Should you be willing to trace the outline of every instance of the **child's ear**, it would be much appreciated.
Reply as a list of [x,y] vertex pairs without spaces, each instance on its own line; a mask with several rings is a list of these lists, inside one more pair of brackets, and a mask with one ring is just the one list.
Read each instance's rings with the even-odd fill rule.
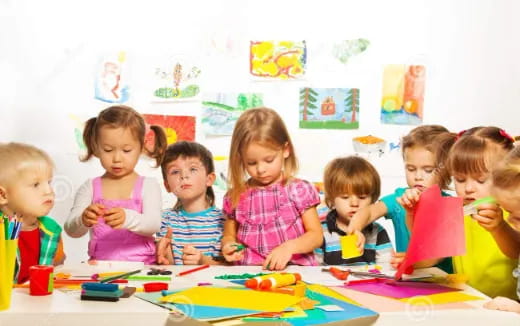
[[166,190],[168,191],[166,192],[171,192],[169,185],[167,181],[168,180],[163,180],[164,185]]
[[207,187],[212,186],[216,179],[216,173],[214,172],[212,172],[207,175],[206,184]]
[[290,148],[288,143],[285,143],[283,149],[283,158],[286,159],[291,155]]
[[8,204],[7,193],[6,188],[2,186],[0,186],[0,205],[6,205]]

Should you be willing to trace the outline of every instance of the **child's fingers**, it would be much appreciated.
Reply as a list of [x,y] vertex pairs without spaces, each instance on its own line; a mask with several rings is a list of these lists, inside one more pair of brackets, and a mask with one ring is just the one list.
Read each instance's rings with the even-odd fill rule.
[[194,255],[200,252],[199,251],[199,250],[192,246],[190,245],[186,245],[188,246],[184,246],[183,250],[183,254],[188,255]]
[[166,232],[165,238],[169,239],[173,239],[172,238],[173,229],[170,227],[167,228],[167,234]]

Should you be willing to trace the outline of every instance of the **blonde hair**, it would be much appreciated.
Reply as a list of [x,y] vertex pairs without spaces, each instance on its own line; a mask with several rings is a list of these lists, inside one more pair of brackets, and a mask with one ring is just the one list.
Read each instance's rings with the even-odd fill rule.
[[337,158],[327,164],[324,173],[324,181],[325,203],[329,208],[333,208],[335,198],[344,194],[367,195],[371,197],[371,203],[373,203],[379,198],[381,185],[380,177],[376,169],[366,160],[360,157],[354,156]]
[[284,182],[290,181],[298,171],[298,164],[293,145],[288,132],[284,123],[280,116],[272,109],[262,107],[247,110],[241,115],[237,121],[233,131],[230,150],[229,161],[228,183],[229,189],[228,193],[233,207],[238,203],[240,196],[247,188],[247,174],[243,160],[243,156],[244,152],[249,145],[254,142],[275,150],[279,150],[287,146],[290,153],[289,157],[284,160],[283,168]]
[[514,140],[501,129],[497,127],[476,127],[459,133],[459,137],[451,149],[449,155],[447,162],[448,171],[452,174],[474,175],[491,172],[496,165],[504,158],[504,156],[514,148]]
[[100,129],[105,126],[112,128],[128,128],[139,143],[142,149],[144,148],[147,155],[156,160],[156,166],[160,166],[167,144],[166,135],[162,127],[153,125],[149,128],[155,133],[155,144],[153,150],[146,149],[144,145],[146,128],[145,122],[142,116],[131,107],[122,105],[108,107],[101,111],[98,116],[90,119],[86,122],[83,134],[83,140],[87,148],[87,154],[80,161],[87,161],[98,152],[98,140]]
[[54,163],[47,153],[31,145],[21,143],[11,142],[9,143],[0,143],[0,185],[2,185],[10,183],[19,176],[19,174],[31,168],[34,168],[35,164],[44,163],[51,171],[54,167]]
[[435,173],[439,180],[438,182],[440,189],[447,189],[451,181],[449,172],[446,166],[446,162],[450,149],[456,141],[456,134],[449,132],[449,130],[440,125],[424,125],[415,128],[402,138],[402,153],[404,158],[404,156],[406,149],[417,147],[422,148],[430,152],[434,155]]
[[516,147],[509,153],[501,164],[497,168],[493,170],[492,175],[493,185],[498,188],[505,189],[509,189],[516,188],[520,187],[520,147]]

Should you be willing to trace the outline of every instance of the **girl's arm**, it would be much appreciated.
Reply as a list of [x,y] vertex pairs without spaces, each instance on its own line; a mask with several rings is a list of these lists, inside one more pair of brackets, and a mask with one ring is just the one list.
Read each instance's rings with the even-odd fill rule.
[[143,185],[143,212],[142,214],[134,210],[128,209],[124,209],[126,217],[122,227],[140,235],[151,236],[160,230],[161,222],[162,200],[160,187],[155,179],[146,177],[144,180]]
[[237,240],[236,238],[238,227],[238,222],[234,219],[226,217],[224,223],[222,240],[222,244],[221,248],[223,257],[227,262],[231,262],[236,261],[241,259],[243,255],[243,251],[237,251],[236,247],[232,246],[233,244],[237,244]]
[[65,232],[71,237],[78,238],[84,235],[88,232],[89,228],[84,225],[82,221],[82,215],[85,210],[92,202],[93,197],[92,180],[90,179],[83,183],[80,187],[77,192],[75,196],[74,202],[66,222],[65,221],[64,228]]
[[287,241],[275,248],[266,258],[263,265],[263,269],[280,270],[284,268],[290,260],[293,254],[300,254],[313,252],[313,250],[321,246],[323,242],[323,232],[316,207],[312,207],[304,211],[302,217],[305,233],[298,237]]
[[496,229],[490,231],[492,235],[503,254],[512,259],[517,259],[520,255],[520,233],[512,228],[506,221],[502,220],[502,221]]
[[368,225],[372,223],[381,217],[386,215],[388,212],[387,206],[382,201],[378,201],[364,208],[358,210],[352,217],[349,223],[348,229],[348,233],[351,234],[355,230],[360,231],[364,229]]

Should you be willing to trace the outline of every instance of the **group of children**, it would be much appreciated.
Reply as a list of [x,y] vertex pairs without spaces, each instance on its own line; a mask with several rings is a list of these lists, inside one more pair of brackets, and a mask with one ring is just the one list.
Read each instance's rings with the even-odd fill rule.
[[[98,116],[87,121],[83,136],[87,151],[83,161],[97,156],[105,172],[102,176],[87,180],[78,190],[64,229],[69,236],[77,238],[89,233],[88,255],[91,259],[141,261],[147,264],[230,264],[261,265],[268,270],[283,270],[288,264],[309,265],[325,264],[334,265],[364,263],[389,264],[395,268],[404,260],[413,224],[413,211],[423,191],[434,184],[447,191],[452,180],[457,194],[466,204],[490,195],[496,197],[496,203],[480,204],[477,213],[465,217],[466,255],[416,263],[416,267],[439,266],[442,270],[466,274],[470,285],[492,297],[501,296],[513,299],[519,294],[513,275],[520,249],[520,148],[514,149],[514,139],[498,127],[476,127],[457,134],[437,125],[426,125],[415,128],[401,140],[407,186],[379,199],[381,183],[377,170],[366,160],[357,156],[336,158],[326,166],[324,176],[325,203],[331,210],[321,224],[316,208],[321,199],[314,185],[297,177],[298,162],[291,138],[281,118],[274,110],[263,108],[247,109],[237,121],[232,135],[229,159],[228,189],[221,209],[216,207],[212,186],[216,176],[211,152],[199,143],[181,141],[167,147],[164,131],[158,126],[151,126],[155,136],[153,149],[145,146],[146,126],[141,115],[128,106],[114,106],[101,111]],[[16,282],[25,282],[28,278],[28,267],[35,264],[60,264],[64,259],[61,226],[46,214],[52,209],[54,194],[51,186],[53,163],[46,153],[30,145],[10,143],[0,146],[0,214],[23,217],[16,268]],[[142,153],[152,157],[161,168],[165,189],[178,199],[173,208],[162,210],[161,189],[154,178],[139,176],[134,169]],[[342,257],[341,236],[356,233],[361,256],[347,259]],[[520,304],[500,297],[489,304],[490,308],[520,311]],[[383,216],[392,220],[395,232],[395,253],[386,230],[374,221]]]

